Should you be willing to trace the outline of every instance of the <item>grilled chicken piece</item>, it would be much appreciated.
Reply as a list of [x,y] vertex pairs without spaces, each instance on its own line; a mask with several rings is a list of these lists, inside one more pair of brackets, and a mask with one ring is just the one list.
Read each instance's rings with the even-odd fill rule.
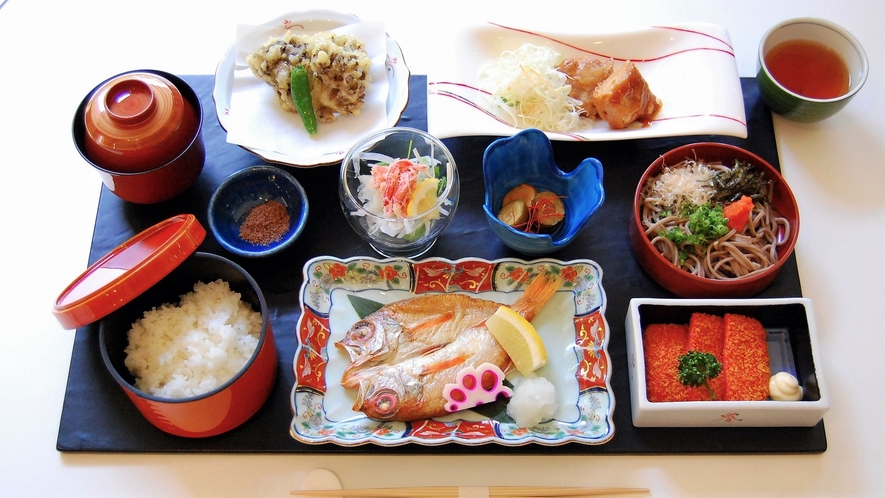
[[633,63],[629,62],[618,68],[604,81],[597,86],[592,95],[592,101],[596,110],[612,129],[622,129],[636,121],[649,121],[655,116],[662,106],[662,102],[651,92],[649,86]]
[[597,86],[612,74],[614,65],[611,59],[603,60],[585,57],[577,57],[564,60],[556,69],[567,75],[571,88],[569,96],[582,102],[583,115],[594,119],[598,114],[592,100],[592,96]]

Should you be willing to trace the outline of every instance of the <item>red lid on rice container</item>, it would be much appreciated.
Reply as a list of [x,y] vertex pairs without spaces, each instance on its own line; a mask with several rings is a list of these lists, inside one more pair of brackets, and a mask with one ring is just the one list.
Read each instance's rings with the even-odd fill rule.
[[169,218],[145,230],[122,244],[92,265],[66,288],[58,297],[53,308],[53,314],[65,329],[74,329],[92,323],[108,315],[152,287],[194,253],[205,237],[206,231],[191,213]]

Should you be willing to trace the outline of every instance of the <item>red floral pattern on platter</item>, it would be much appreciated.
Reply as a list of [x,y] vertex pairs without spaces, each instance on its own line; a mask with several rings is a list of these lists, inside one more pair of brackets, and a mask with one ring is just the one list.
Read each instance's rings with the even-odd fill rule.
[[578,380],[580,392],[595,387],[605,388],[607,374],[609,366],[604,350],[605,340],[607,332],[605,322],[598,311],[591,314],[575,318],[576,346],[580,350],[577,380]]
[[318,315],[308,308],[304,310],[304,315],[298,331],[299,342],[303,345],[296,360],[295,369],[299,386],[310,388],[322,393],[326,391],[325,373],[327,364],[327,360],[323,352],[327,349],[330,333],[329,318]]
[[492,283],[492,278],[494,274],[495,264],[487,261],[474,260],[460,262],[453,264],[437,260],[414,263],[415,281],[413,289],[414,293],[461,291],[477,293],[493,290]]
[[496,434],[493,425],[491,421],[470,421],[460,420],[452,422],[444,422],[430,419],[414,422],[412,435],[417,438],[429,440],[449,439],[455,437],[467,440],[474,439],[486,439],[495,437]]
[[506,277],[515,282],[520,283],[525,283],[528,279],[530,275],[528,271],[520,267],[518,267],[508,272],[510,273]]
[[574,282],[578,276],[578,273],[573,266],[568,266],[563,268],[560,274],[564,280],[570,282]]
[[328,267],[328,271],[329,275],[334,279],[340,279],[344,277],[347,272],[347,268],[344,264],[338,263],[334,263]]

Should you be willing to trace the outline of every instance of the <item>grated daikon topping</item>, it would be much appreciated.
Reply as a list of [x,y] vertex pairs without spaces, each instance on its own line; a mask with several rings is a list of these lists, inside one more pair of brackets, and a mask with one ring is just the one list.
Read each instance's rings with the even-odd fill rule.
[[710,183],[714,170],[702,162],[687,160],[673,167],[667,167],[656,177],[650,180],[651,191],[650,195],[660,199],[660,204],[663,209],[671,209],[678,208],[687,204],[700,205],[709,202],[715,190]]

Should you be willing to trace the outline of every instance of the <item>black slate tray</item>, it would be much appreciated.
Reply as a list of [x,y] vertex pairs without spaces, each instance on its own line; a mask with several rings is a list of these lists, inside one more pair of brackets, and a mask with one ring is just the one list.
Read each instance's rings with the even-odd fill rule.
[[[238,262],[257,280],[267,297],[279,353],[279,376],[268,401],[254,417],[233,431],[212,438],[188,439],[167,434],[150,425],[133,406],[105,370],[100,357],[97,324],[77,329],[56,447],[61,452],[155,452],[393,454],[672,454],[821,453],[827,449],[824,421],[812,428],[714,428],[680,429],[633,427],[631,418],[624,320],[631,297],[674,297],[647,276],[633,258],[626,233],[635,186],[647,165],[663,152],[686,143],[709,140],[725,142],[746,148],[779,168],[776,144],[770,113],[760,99],[754,79],[742,79],[749,131],[748,138],[701,136],[599,143],[554,142],[557,164],[568,171],[586,157],[596,157],[604,164],[605,203],[573,244],[550,257],[565,260],[586,258],[597,261],[604,270],[603,283],[608,299],[607,318],[611,328],[612,388],[615,395],[614,436],[608,443],[594,446],[572,443],[559,446],[528,445],[516,447],[489,444],[470,446],[455,444],[431,447],[418,445],[341,447],[334,444],[308,445],[297,442],[289,433],[291,414],[289,398],[294,381],[292,364],[299,307],[298,296],[304,263],[314,256],[378,256],[346,224],[337,201],[337,167],[288,168],[307,190],[311,212],[300,242],[281,255],[261,260],[242,259],[225,252],[210,234],[198,250],[221,254]],[[263,160],[228,142],[217,121],[212,96],[213,76],[183,76],[199,95],[204,109],[204,135],[207,151],[206,167],[194,186],[176,199],[149,207],[123,202],[102,186],[89,261],[93,262],[135,234],[168,217],[191,212],[208,228],[205,210],[214,188],[230,173]],[[457,161],[462,181],[461,201],[454,220],[426,257],[497,259],[507,257],[525,257],[508,249],[493,237],[483,215],[482,152],[496,137],[465,137],[444,140]],[[426,77],[411,76],[411,99],[399,125],[426,129]],[[758,297],[789,297],[802,296],[797,266],[794,255],[775,282]]]

